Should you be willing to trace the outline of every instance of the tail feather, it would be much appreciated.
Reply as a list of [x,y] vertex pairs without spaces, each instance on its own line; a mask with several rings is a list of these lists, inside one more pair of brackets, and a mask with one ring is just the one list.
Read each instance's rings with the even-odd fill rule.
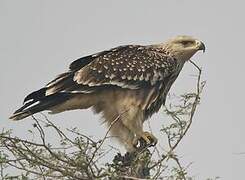
[[39,100],[46,97],[45,94],[46,96],[46,89],[48,88],[41,88],[43,89],[39,89],[38,91],[35,91],[31,93],[27,96],[25,97],[24,102],[24,103],[30,100],[38,101]]
[[20,120],[25,118],[36,113],[46,110],[48,110],[54,106],[55,106],[71,98],[73,96],[69,93],[58,93],[47,96],[45,96],[45,90],[43,89],[38,90],[40,91],[36,91],[32,93],[25,98],[24,102],[26,102],[22,107],[15,111],[11,117],[9,117],[9,119],[16,120]]
[[15,113],[11,116],[8,118],[15,121],[23,119],[33,114],[30,112],[17,112],[19,113]]

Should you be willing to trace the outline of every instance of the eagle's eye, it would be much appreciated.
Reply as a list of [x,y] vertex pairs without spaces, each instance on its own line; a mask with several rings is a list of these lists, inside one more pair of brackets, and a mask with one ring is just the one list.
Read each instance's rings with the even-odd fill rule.
[[189,46],[193,44],[193,41],[189,40],[182,40],[180,43],[185,47]]

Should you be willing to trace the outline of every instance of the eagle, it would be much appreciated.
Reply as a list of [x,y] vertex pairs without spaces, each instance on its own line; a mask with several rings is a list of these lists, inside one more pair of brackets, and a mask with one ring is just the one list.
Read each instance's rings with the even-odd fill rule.
[[117,138],[125,147],[128,152],[134,152],[137,148],[137,144],[141,138],[147,145],[155,145],[158,139],[150,133],[143,130],[143,123],[161,108],[165,103],[167,95],[172,85],[178,76],[183,66],[194,54],[200,50],[205,51],[205,46],[203,42],[190,36],[183,35],[172,38],[165,42],[151,45],[130,45],[120,46],[80,58],[70,64],[69,70],[59,75],[44,87],[31,93],[25,97],[23,106],[14,112],[10,119],[15,120],[20,120],[39,112],[47,110],[52,114],[63,112],[69,110],[92,108],[95,113],[100,113],[107,125],[112,136]]

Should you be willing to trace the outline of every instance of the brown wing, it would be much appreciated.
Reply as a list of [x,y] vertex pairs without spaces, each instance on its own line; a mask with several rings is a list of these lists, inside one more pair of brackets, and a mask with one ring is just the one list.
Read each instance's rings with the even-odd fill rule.
[[92,62],[78,70],[74,75],[73,79],[77,84],[86,85],[90,87],[96,87],[106,85],[113,85],[121,87],[121,88],[138,89],[145,85],[152,86],[156,85],[158,82],[162,81],[175,69],[177,64],[175,59],[170,57],[165,54],[154,51],[146,46],[126,46],[113,49],[107,53],[99,56],[95,58]]
[[79,59],[73,62],[70,66],[70,71],[67,72],[60,75],[46,86],[46,95],[48,95],[60,92],[79,93],[89,93],[110,87],[117,87],[135,90],[144,90],[145,97],[142,100],[142,105],[143,109],[147,109],[156,101],[167,82],[166,82],[176,69],[177,64],[176,60],[171,57],[148,46],[140,46],[136,45],[134,46],[123,46],[112,49],[108,51],[105,51]]

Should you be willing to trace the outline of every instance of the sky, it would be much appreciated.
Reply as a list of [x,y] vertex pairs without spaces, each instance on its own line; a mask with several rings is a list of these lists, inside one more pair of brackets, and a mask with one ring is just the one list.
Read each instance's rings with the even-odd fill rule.
[[[21,0],[0,0],[0,111],[1,119],[0,128],[13,129],[15,134],[25,137],[27,129],[32,127],[32,121],[28,118],[22,121],[14,122],[7,119],[11,113],[21,105],[24,97],[29,93],[42,87],[58,74],[67,70],[70,63],[80,57],[120,45],[131,44],[149,44],[162,42],[177,35],[191,35],[203,41],[206,45],[206,54],[198,53],[192,59],[203,69],[203,78],[207,83],[202,95],[202,101],[194,118],[194,122],[190,130],[179,146],[177,151],[186,162],[193,162],[190,172],[199,179],[218,176],[225,180],[236,179],[244,179],[245,156],[244,129],[245,125],[244,114],[245,87],[244,82],[245,73],[244,69],[245,63],[244,57],[245,29],[244,19],[245,15],[243,1],[201,0],[126,0],[122,1],[110,0],[98,1],[66,0]],[[99,115],[94,115],[89,109],[79,111],[72,111],[48,117],[60,127],[77,127],[87,134],[100,137],[107,131],[101,124]],[[193,87],[193,75],[196,71],[188,63],[171,89],[171,93],[179,93]],[[159,131],[159,125],[164,123],[162,111],[151,118],[153,131]]]

